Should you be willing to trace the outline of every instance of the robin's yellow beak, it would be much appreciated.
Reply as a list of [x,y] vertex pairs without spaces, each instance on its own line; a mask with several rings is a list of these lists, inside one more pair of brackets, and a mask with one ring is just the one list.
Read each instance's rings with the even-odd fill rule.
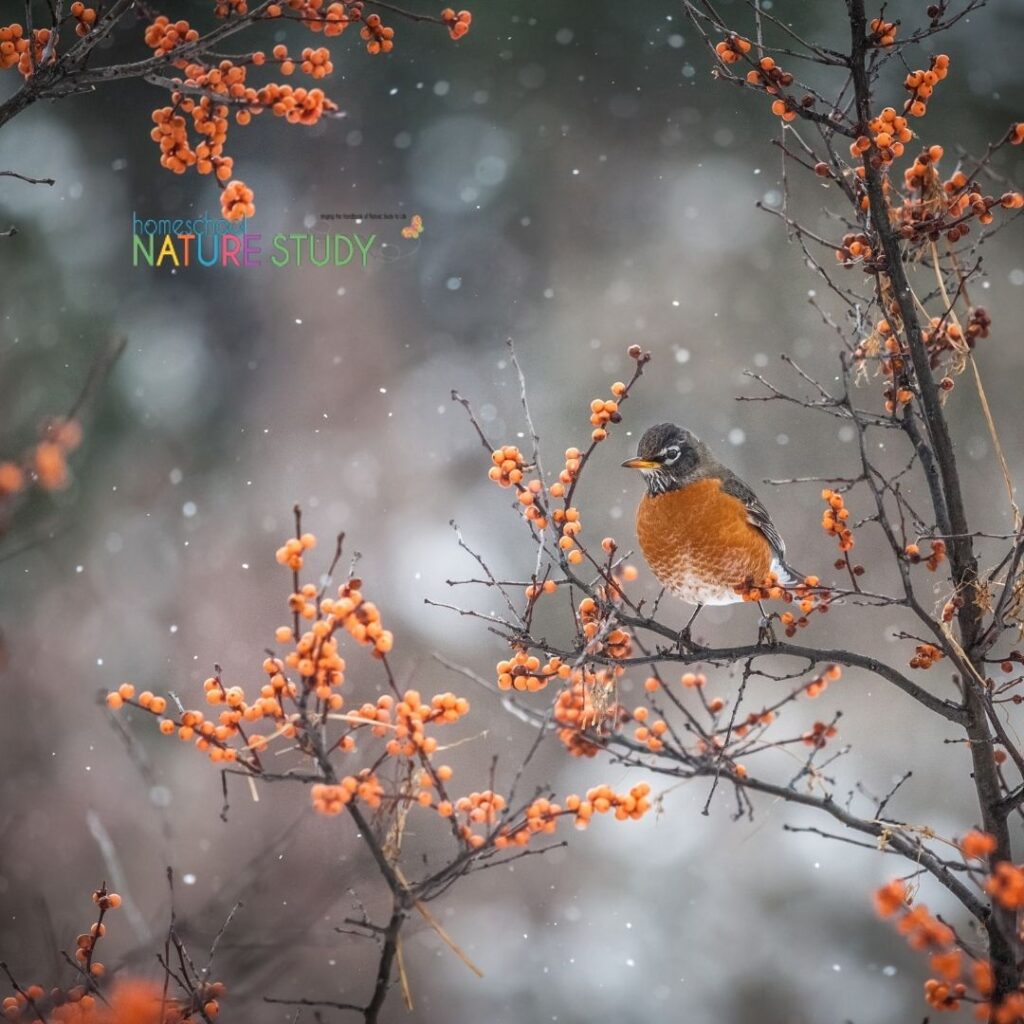
[[641,470],[655,469],[661,464],[656,461],[638,457],[627,460],[621,464],[623,467],[632,469]]

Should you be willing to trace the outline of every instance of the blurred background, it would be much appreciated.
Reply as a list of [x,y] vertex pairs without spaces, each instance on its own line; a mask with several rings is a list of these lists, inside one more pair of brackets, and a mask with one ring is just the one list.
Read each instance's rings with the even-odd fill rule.
[[[474,701],[472,740],[450,754],[458,785],[480,789],[493,754],[510,774],[531,737],[493,698],[438,665],[435,651],[488,677],[504,649],[481,623],[425,606],[425,598],[501,610],[495,594],[450,591],[444,580],[474,574],[448,523],[453,519],[496,572],[522,579],[534,557],[451,390],[471,398],[494,441],[524,444],[518,394],[504,339],[515,338],[550,467],[589,435],[588,402],[630,371],[628,343],[651,349],[655,360],[579,496],[588,535],[631,545],[639,481],[619,467],[645,426],[670,418],[695,430],[762,493],[799,565],[828,578],[835,548],[821,532],[817,486],[769,487],[763,478],[854,472],[853,431],[789,405],[734,401],[756,391],[745,369],[787,381],[782,351],[828,382],[840,343],[807,301],[829,297],[775,218],[754,208],[782,202],[776,124],[762,99],[711,80],[706,50],[675,4],[507,0],[473,7],[473,31],[457,45],[442,30],[397,19],[394,54],[369,58],[353,32],[333,42],[335,75],[324,83],[345,114],[308,129],[264,117],[228,136],[236,174],[256,191],[255,232],[350,232],[324,215],[356,211],[422,215],[421,239],[401,239],[397,222],[372,225],[383,244],[366,267],[133,268],[130,217],[190,217],[219,209],[213,181],[164,172],[148,134],[161,91],[138,82],[28,110],[0,131],[0,167],[57,179],[53,189],[0,178],[0,226],[21,232],[0,242],[0,400],[4,457],[30,445],[40,420],[70,406],[98,352],[122,334],[129,346],[89,410],[70,488],[22,506],[0,549],[0,624],[5,642],[0,727],[0,952],[24,979],[46,983],[93,912],[88,894],[106,877],[126,898],[104,961],[150,968],[170,911],[165,868],[176,871],[176,909],[194,949],[205,950],[235,900],[244,901],[217,954],[229,1021],[285,1022],[295,1013],[262,1004],[262,995],[362,999],[373,982],[373,948],[333,929],[360,906],[381,913],[381,889],[347,820],[315,817],[302,787],[264,787],[259,805],[239,785],[225,825],[218,773],[136,715],[121,716],[130,744],[96,697],[124,679],[192,702],[216,661],[228,680],[255,685],[264,648],[284,618],[290,579],[272,560],[299,502],[325,563],[338,530],[396,635],[395,665],[426,694],[454,688]],[[732,821],[732,796],[721,790],[705,818],[706,783],[669,787],[662,812],[634,824],[601,819],[562,850],[469,878],[433,909],[487,977],[477,980],[425,924],[412,923],[404,946],[416,1009],[408,1014],[394,990],[386,1021],[605,1022],[656,1018],[782,1024],[919,1019],[926,966],[871,910],[870,889],[905,868],[894,859],[781,829],[811,820],[789,807],[758,799],[754,821]],[[966,753],[905,697],[849,672],[817,705],[788,712],[787,734],[842,707],[841,737],[853,750],[837,768],[837,789],[884,793],[906,769],[915,773],[890,812],[954,836],[975,824]],[[979,152],[1018,118],[1024,11],[1011,0],[995,0],[942,40],[953,66],[921,128],[923,141]],[[975,289],[995,320],[978,362],[1014,474],[1024,474],[1020,409],[1024,262],[1019,223],[983,246],[989,278]],[[965,381],[949,400],[976,528],[998,533],[1011,522],[978,400]],[[838,610],[803,634],[808,641],[858,643],[903,665],[910,653],[890,617]],[[571,762],[553,740],[532,767],[561,794],[603,781],[627,789],[638,777],[606,762]],[[773,9],[803,36],[845,45],[844,5],[775,1]],[[743,606],[704,611],[699,633],[722,642],[751,635],[756,618]],[[809,227],[834,237],[820,183],[790,178]],[[352,655],[349,687],[356,698],[382,688],[379,666]],[[889,3],[886,14],[920,25],[925,3]],[[1020,149],[999,154],[999,171],[1024,180]],[[750,31],[746,4],[720,0],[719,9]],[[715,670],[709,692],[730,696],[736,680]],[[865,529],[857,553],[868,566],[878,541]],[[758,706],[777,692],[760,680],[747,699]],[[925,883],[928,904],[963,919]],[[674,603],[663,616],[681,626],[689,610]],[[201,23],[210,4],[177,7]],[[296,49],[312,41],[299,29],[285,34]],[[645,569],[637,589],[657,593]]]

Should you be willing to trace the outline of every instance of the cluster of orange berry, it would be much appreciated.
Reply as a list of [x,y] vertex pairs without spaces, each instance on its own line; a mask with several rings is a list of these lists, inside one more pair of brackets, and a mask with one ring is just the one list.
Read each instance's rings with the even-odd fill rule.
[[337,106],[318,88],[307,89],[300,87],[270,83],[256,92],[256,100],[259,105],[251,109],[254,114],[263,109],[269,109],[276,116],[282,117],[291,124],[314,125],[328,112],[337,110]]
[[[931,317],[927,326],[922,331],[922,339],[928,348],[930,364],[933,369],[939,367],[943,353],[953,353],[962,354],[966,351],[973,348],[977,340],[988,336],[991,322],[986,311],[982,309],[980,314],[975,310],[970,315],[966,332],[958,322],[939,317]],[[953,378],[945,378],[939,384],[945,392],[953,389]]]
[[558,729],[557,736],[572,757],[594,757],[602,748],[588,736],[615,729],[629,712],[611,698],[615,692],[617,680],[622,671],[621,666],[614,669],[603,668],[595,672],[586,668],[572,670],[568,685],[559,692],[553,711],[553,717]]
[[512,657],[498,662],[496,666],[498,688],[505,691],[512,689],[521,691],[536,692],[545,688],[552,678],[568,679],[571,674],[571,667],[559,658],[553,656],[543,665],[538,657],[529,654],[520,647],[514,653]]
[[365,769],[356,776],[346,776],[337,784],[316,784],[311,787],[311,798],[313,807],[316,812],[328,816],[335,816],[341,813],[345,806],[357,797],[370,808],[375,809],[381,805],[384,790],[376,776],[370,769]]
[[[969,219],[977,219],[982,225],[992,223],[994,208],[1018,209],[1024,206],[1024,196],[1014,191],[1009,191],[998,197],[983,194],[976,183],[971,182],[962,171],[957,170],[944,183],[940,178],[937,165],[944,152],[942,146],[934,145],[923,150],[904,174],[904,182],[909,194],[895,211],[902,238],[936,241],[944,230],[948,241],[955,242],[970,233]],[[946,215],[954,221],[943,227],[942,214]]]
[[871,259],[873,255],[873,249],[869,238],[864,232],[849,232],[844,235],[840,245],[835,252],[837,261],[849,268],[859,263],[863,264],[866,271],[871,269]]
[[802,742],[806,745],[817,749],[821,749],[825,747],[828,741],[837,735],[837,730],[835,726],[821,721],[816,721],[810,730],[806,732],[802,735]]
[[379,15],[373,14],[365,18],[363,27],[360,31],[360,36],[367,44],[367,52],[373,55],[392,52],[393,47],[394,29],[384,26]]
[[440,18],[448,29],[451,39],[458,40],[468,33],[472,20],[472,14],[466,10],[462,10],[456,13],[452,8],[446,8],[441,11]]
[[564,468],[560,471],[559,480],[552,484],[549,489],[551,496],[555,498],[564,497],[566,490],[574,481],[577,477],[582,463],[582,454],[577,447],[566,448]]
[[24,29],[22,25],[17,23],[13,23],[6,26],[0,27],[0,69],[6,69],[19,64],[23,54],[27,56],[29,48],[29,41],[24,36]]
[[946,623],[951,622],[965,603],[962,596],[956,595],[944,604],[942,612],[942,621]]
[[[300,636],[290,627],[280,626],[274,634],[279,643],[295,643],[283,659],[268,656],[262,664],[268,679],[256,700],[249,702],[242,686],[225,687],[219,675],[208,678],[204,684],[207,703],[224,707],[215,723],[196,710],[183,710],[177,719],[163,717],[168,701],[146,690],[135,699],[135,686],[127,682],[107,696],[107,704],[115,710],[129,703],[159,718],[163,734],[177,734],[182,741],[192,741],[214,761],[242,762],[250,771],[259,772],[259,754],[275,736],[295,737],[297,716],[287,716],[282,705],[286,697],[296,702],[311,693],[321,704],[322,713],[341,711],[345,701],[337,691],[344,683],[345,662],[339,653],[336,631],[344,628],[357,643],[371,648],[375,657],[383,657],[393,648],[393,634],[384,628],[378,608],[362,596],[360,580],[352,578],[338,588],[338,598],[324,598],[316,604],[317,590],[308,583],[290,597],[289,608],[300,617],[317,620]],[[449,694],[437,695],[429,708],[422,707],[418,693],[410,690],[395,710],[396,722],[392,727],[390,698],[380,698],[381,721],[394,733],[395,753],[418,749],[430,753],[437,743],[422,736],[423,723],[455,721],[468,710],[468,702]],[[291,567],[301,566],[301,552],[315,546],[315,536],[307,534],[288,542],[278,550],[278,561]],[[243,722],[257,722],[265,718],[273,719],[276,728],[270,737],[261,734],[245,735]],[[284,668],[296,669],[302,679],[301,687],[287,680]],[[354,742],[347,736],[338,743],[342,750],[354,750]],[[241,740],[241,747],[230,745],[237,737]]]
[[853,358],[862,369],[868,358],[879,358],[881,372],[888,377],[892,377],[902,373],[905,368],[905,354],[901,347],[900,339],[894,332],[889,319],[882,319],[877,322],[869,335],[859,342],[853,354]]
[[[595,397],[590,404],[591,413],[590,420],[595,429],[592,433],[592,441],[597,442],[605,440],[607,436],[606,427],[608,423],[620,423],[621,419],[617,400],[603,400]],[[627,386],[621,382],[616,382],[611,387],[612,394],[617,398],[625,392]]]
[[823,513],[822,526],[826,533],[837,538],[839,550],[845,553],[853,549],[855,542],[851,528],[847,525],[849,518],[849,510],[845,506],[843,495],[830,489],[823,489],[821,493],[822,500],[827,504]]
[[[742,738],[754,729],[763,729],[773,724],[776,719],[775,711],[764,709],[759,712],[752,712],[747,715],[746,719],[735,726],[733,731],[735,736]],[[715,737],[719,742],[721,738]]]
[[[763,89],[770,96],[778,96],[771,103],[771,113],[787,122],[796,120],[799,109],[803,106],[814,106],[814,97],[807,95],[799,102],[792,96],[782,95],[782,90],[794,84],[794,77],[789,72],[784,71],[775,63],[775,58],[765,56],[760,59],[746,75],[746,82],[758,89]],[[725,63],[734,63],[751,50],[751,41],[736,36],[732,36],[716,45],[715,51]]]
[[214,12],[215,16],[219,18],[225,18],[233,14],[237,16],[242,16],[248,13],[248,4],[247,0],[216,0]]
[[[1017,209],[1024,205],[1024,199],[1019,192],[1009,191],[998,197],[983,194],[974,183],[968,183],[964,173],[957,171],[951,179],[943,184],[943,191],[949,196],[948,211],[952,217],[964,216],[975,217],[983,226],[992,223],[994,219],[993,209],[997,207],[1008,209]],[[911,180],[916,183],[921,180],[927,155],[931,155],[934,151],[942,152],[941,147],[932,146],[927,154],[922,154],[915,165],[908,173],[913,172],[914,176]],[[953,242],[969,233],[970,227],[965,223],[951,225],[946,235]]]
[[558,588],[556,581],[551,579],[547,579],[540,583],[527,585],[524,589],[524,593],[527,601],[533,602],[543,594],[552,594],[556,592]]
[[[925,999],[932,1008],[938,1010],[957,1010],[972,987],[974,991],[970,997],[979,1020],[991,1020],[1001,1024],[1017,1024],[1024,1013],[1024,994],[1012,992],[999,1006],[990,1006],[988,1002],[994,988],[994,976],[990,961],[973,957],[970,962],[969,976],[965,976],[963,954],[957,946],[955,934],[949,926],[935,917],[923,905],[911,906],[907,885],[902,880],[894,880],[876,891],[874,898],[876,910],[883,919],[897,916],[897,929],[914,949],[930,952],[929,966],[937,977],[928,979],[924,986]],[[962,850],[976,845],[978,850],[988,852],[994,843],[985,833],[971,832],[960,841]],[[984,856],[985,852],[977,852],[969,856]]]
[[920,950],[950,946],[954,939],[954,934],[948,925],[931,915],[922,903],[907,910],[897,924],[897,928],[907,939],[912,948]]
[[824,614],[829,611],[832,596],[828,590],[819,586],[819,577],[807,576],[800,583],[784,587],[779,581],[777,574],[771,573],[759,583],[750,578],[734,589],[747,602],[770,600],[781,600],[787,604],[797,603],[800,610],[799,616],[791,611],[783,612],[779,617],[787,636],[793,637],[798,629],[805,628],[809,622],[808,616],[816,611]]
[[[616,794],[609,785],[598,785],[588,790],[585,798],[570,793],[562,804],[554,804],[544,796],[532,801],[523,814],[522,824],[515,826],[503,825],[495,839],[495,847],[500,850],[513,846],[525,846],[533,836],[553,834],[558,825],[558,818],[571,813],[576,828],[586,828],[595,814],[606,814],[612,810],[617,821],[637,820],[650,810],[650,786],[642,782],[627,793]],[[481,794],[474,793],[458,802],[452,810],[465,814],[469,820],[460,830],[471,846],[480,847],[485,841],[483,837],[473,833],[472,824],[492,824],[497,818],[497,813],[505,808],[505,799],[487,791]]]
[[558,820],[566,811],[560,804],[553,803],[546,798],[541,797],[534,800],[526,809],[522,826],[517,828],[503,827],[493,841],[496,849],[504,849],[511,845],[525,846],[535,834],[551,834],[556,831]]
[[70,6],[69,11],[70,15],[76,19],[76,34],[80,36],[85,36],[92,30],[97,18],[97,12],[95,8],[88,7],[80,0],[76,0]]
[[[990,1006],[983,1002],[977,1004],[975,1012],[980,1020],[991,1011],[991,1018],[994,1024],[1019,1024],[1024,1018],[1024,992],[1016,991],[1006,996],[1001,1002],[996,1005]],[[990,994],[994,986],[994,978],[990,967],[986,961],[978,961],[979,964],[989,968],[989,980],[988,990]]]
[[[771,106],[771,110],[774,115],[779,117],[784,122],[791,122],[797,118],[799,105],[793,97],[787,96],[773,100]],[[808,97],[809,101],[813,104],[813,98]],[[804,105],[811,105],[807,103]]]
[[[135,695],[135,686],[130,683],[122,683],[118,689],[109,693],[106,699],[108,707],[114,710],[121,708],[125,702],[131,700]],[[155,695],[150,691],[143,691],[138,700],[140,706],[156,714],[163,714],[166,708],[166,699]]]
[[106,973],[104,965],[93,957],[99,942],[106,934],[105,914],[122,906],[122,899],[117,893],[109,892],[104,884],[92,894],[93,903],[99,908],[98,918],[87,931],[76,938],[75,960],[85,980],[69,988],[54,987],[47,992],[39,983],[22,986],[0,1002],[0,1015],[4,1020],[26,1024],[30,1022],[50,1021],[54,1024],[131,1024],[144,1021],[148,1024],[183,1024],[201,1019],[208,1022],[217,1016],[226,988],[221,982],[203,982],[198,984],[187,1003],[166,995],[157,982],[120,976],[111,990],[102,988]]
[[317,79],[325,77],[332,73],[334,69],[330,52],[325,46],[315,49],[308,47],[302,50],[301,70],[312,77]]
[[[287,0],[287,7],[298,14],[298,19],[309,31],[322,32],[325,36],[332,37],[340,35],[352,23],[362,19],[363,0],[355,0],[346,7],[345,3],[333,2],[327,8],[323,9],[324,0]],[[271,4],[264,15],[270,19],[283,16],[283,10],[280,4]]]
[[[925,1000],[933,1009],[955,1011],[960,1008],[962,999],[967,992],[967,986],[961,982],[952,983],[944,979],[928,978],[924,985]],[[959,951],[953,951],[947,954],[935,954],[931,959],[932,964],[942,964],[947,971],[954,971],[958,977],[961,955]]]
[[[23,78],[28,80],[35,74],[36,70],[43,62],[44,55],[50,43],[52,34],[49,28],[32,30],[30,43],[20,54],[18,62],[18,69]],[[56,47],[51,47],[47,61],[48,65],[55,64],[57,60]]]
[[904,82],[905,87],[911,94],[905,104],[904,109],[914,117],[924,117],[927,111],[927,103],[933,92],[935,85],[947,76],[950,60],[947,54],[939,54],[931,58],[929,69],[915,71],[908,74]]
[[929,669],[938,661],[942,659],[944,655],[941,649],[935,645],[930,643],[923,643],[915,647],[915,654],[909,661],[910,668],[926,670]]
[[107,911],[120,909],[122,899],[118,893],[108,892],[105,885],[92,893],[92,900],[99,909],[98,921],[91,927],[89,932],[80,934],[76,940],[75,960],[93,977],[101,977],[105,972],[105,967],[101,962],[94,960],[95,947],[106,931],[103,919]]
[[991,318],[985,307],[975,307],[970,310],[965,336],[965,340],[968,348],[973,349],[977,340],[988,338],[992,322]]
[[183,19],[172,23],[166,15],[160,15],[147,27],[144,33],[144,42],[158,54],[166,54],[183,44],[195,42],[199,40],[199,32],[191,27],[189,22]]
[[869,26],[871,43],[880,47],[888,47],[894,44],[898,28],[898,23],[890,22],[880,17],[871,20]]
[[388,755],[410,757],[420,752],[428,756],[436,752],[438,746],[436,738],[425,736],[424,728],[428,723],[452,724],[468,713],[470,705],[467,699],[448,692],[433,696],[429,705],[423,703],[418,691],[408,689],[394,707],[394,733],[385,748]]
[[[912,140],[913,135],[906,118],[898,114],[893,107],[885,107],[878,116],[870,121],[868,127],[872,134],[870,142],[875,147],[881,166],[888,165],[895,159],[902,156],[905,150],[905,144]],[[863,147],[864,136],[860,136],[851,147],[851,152],[854,156],[865,153],[869,147]],[[858,148],[854,153],[854,146]]]
[[769,95],[779,95],[780,89],[790,86],[794,80],[794,76],[777,65],[776,61],[772,57],[764,56],[758,62],[757,67],[747,73],[746,79],[749,84],[763,88]]
[[664,742],[662,738],[668,730],[668,724],[662,720],[649,721],[650,717],[650,710],[642,705],[635,708],[632,713],[633,719],[638,723],[633,735],[635,741],[646,746],[651,752],[656,753],[664,749]]
[[507,805],[505,797],[489,789],[481,792],[474,792],[455,801],[441,800],[437,806],[437,812],[444,818],[463,819],[459,827],[459,834],[471,848],[479,849],[484,846],[487,840],[486,836],[474,831],[474,826],[493,825]]
[[[944,148],[939,145],[933,145],[923,149],[915,158],[913,164],[904,170],[904,183],[907,189],[914,190],[933,202],[941,198],[944,193],[957,193],[967,185],[966,176],[961,172],[956,172],[943,189],[939,177],[937,167],[944,154]],[[963,211],[963,205],[951,207],[952,211],[958,213]]]
[[373,723],[371,731],[374,736],[381,737],[386,736],[390,728],[394,698],[391,694],[384,694],[378,697],[376,703],[366,702],[357,710],[353,712],[349,720],[358,726]]
[[[942,185],[943,191],[949,198],[950,204],[949,208],[950,212],[958,214],[963,213],[969,202],[966,198],[965,193],[969,184],[969,180],[962,170],[956,170]],[[935,178],[939,177],[936,170]],[[927,187],[921,184],[922,188]]]
[[[182,174],[188,167],[197,163],[199,157],[192,149],[188,140],[186,119],[172,107],[169,106],[153,110],[151,117],[155,126],[150,132],[151,139],[157,143],[161,153],[160,164],[175,173]],[[213,170],[214,166],[210,158],[209,145],[204,154],[203,174]],[[224,172],[218,173],[218,179],[223,176],[230,177],[230,165]],[[224,144],[222,138],[218,144]]]
[[[292,123],[313,125],[328,111],[338,109],[320,89],[305,89],[271,83],[258,90],[246,84],[247,67],[224,57],[215,67],[179,59],[173,63],[184,70],[183,88],[205,90],[198,100],[178,89],[172,92],[173,105],[155,110],[153,114],[155,126],[150,135],[161,148],[161,164],[176,173],[182,173],[194,165],[200,174],[215,173],[218,181],[227,182],[232,176],[233,160],[223,154],[227,137],[229,105],[214,98],[229,100],[236,106],[235,121],[241,125],[249,124],[253,115],[268,109]],[[162,15],[146,31],[147,42],[159,53],[174,49],[180,42],[194,41],[187,22],[171,23]],[[253,214],[252,193],[242,182],[232,181],[220,198],[225,219],[234,221]],[[327,49],[305,48],[301,68],[315,78],[322,78],[332,70]],[[278,44],[272,53],[285,75],[295,72],[295,63],[288,58],[286,46]],[[187,121],[183,115],[191,115],[195,131],[205,139],[193,148],[188,138]],[[250,56],[251,63],[258,66],[266,63],[266,55],[258,50]]]
[[[602,620],[600,607],[594,598],[588,596],[581,599],[578,606],[578,619],[581,635],[589,645],[602,630]],[[632,649],[632,639],[628,632],[615,628],[608,631],[602,640],[601,649],[610,658],[621,660],[629,656]]]
[[904,553],[908,561],[914,564],[925,563],[930,571],[934,572],[945,559],[946,555],[946,545],[944,540],[940,539],[930,541],[931,553],[927,558],[921,554],[920,546],[915,543],[910,543],[905,546]]
[[545,529],[548,522],[545,511],[543,497],[543,485],[539,479],[532,479],[526,485],[516,484],[518,502],[523,506],[523,516],[539,530]]
[[779,581],[778,575],[771,571],[764,580],[759,581],[749,578],[734,588],[737,594],[741,595],[744,601],[751,602],[765,600],[783,600],[786,593],[785,588]]
[[85,985],[78,985],[66,990],[56,987],[47,994],[43,987],[37,984],[33,984],[4,998],[0,1004],[0,1012],[6,1021],[19,1022],[37,1022],[43,1020],[52,1020],[57,1024],[98,1024],[111,1018],[98,1009],[96,998]]
[[[543,499],[543,485],[539,479],[533,479],[524,485],[518,482],[514,484],[517,490],[517,499],[523,507],[523,516],[541,531],[547,526],[547,519],[545,513]],[[500,477],[493,477],[501,483]]]
[[969,830],[958,842],[958,846],[965,857],[969,859],[985,859],[997,849],[997,843],[995,837],[988,833],[977,830]]
[[578,509],[570,506],[564,509],[555,509],[552,514],[552,518],[560,528],[559,548],[566,553],[565,557],[569,563],[574,565],[579,564],[583,561],[583,553],[578,547],[575,539],[582,529],[582,525]]
[[45,420],[40,432],[41,438],[25,455],[21,462],[0,460],[0,500],[24,490],[33,479],[44,490],[52,491],[66,487],[70,480],[66,456],[80,445],[82,437],[81,427],[77,421],[57,418]]
[[67,455],[80,445],[82,436],[81,428],[77,421],[57,418],[49,420],[44,424],[42,438],[31,453],[31,468],[39,485],[47,490],[56,490],[65,487],[70,479],[67,464]]
[[306,533],[297,538],[291,538],[275,551],[275,559],[278,564],[289,567],[293,572],[299,572],[303,566],[303,553],[314,548],[316,544],[316,536],[310,533]]
[[715,51],[720,60],[726,64],[736,63],[752,49],[751,41],[733,33],[715,45]]
[[[361,591],[362,581],[355,577],[338,587],[338,599],[323,599],[320,604],[320,610],[324,617],[321,621],[326,629],[315,630],[303,637],[314,645],[310,650],[314,650],[317,640],[323,647],[324,640],[331,635],[338,626],[344,628],[360,645],[372,647],[373,656],[382,657],[393,649],[393,634],[384,628],[379,610],[375,604],[365,600]],[[301,650],[295,652],[299,657],[297,664],[301,672],[304,667],[301,657]],[[292,665],[291,656],[285,658],[287,664]]]
[[508,487],[520,484],[523,478],[523,472],[525,461],[517,446],[507,445],[492,452],[492,459],[493,465],[488,473],[489,478],[503,487]]
[[228,183],[221,195],[221,207],[224,218],[232,223],[247,218],[252,218],[255,214],[254,195],[253,190],[242,181],[234,180]]
[[[296,89],[271,82],[259,90],[245,84],[246,65],[224,58],[214,68],[176,56],[178,51],[202,38],[187,20],[158,15],[145,30],[144,39],[157,55],[166,55],[185,75],[172,95],[173,105],[154,112],[153,138],[161,147],[161,164],[178,174],[195,165],[200,173],[215,173],[219,181],[226,183],[232,178],[231,160],[223,155],[229,109],[225,103],[215,103],[213,98],[231,99],[237,124],[246,125],[265,108],[293,123],[310,125],[338,107],[319,89]],[[364,15],[362,0],[324,5],[324,0],[289,0],[268,5],[258,13],[260,18],[282,18],[286,6],[308,30],[332,37],[339,35],[352,23],[362,22],[361,35],[370,54],[389,53],[394,47],[394,29],[384,25],[379,14]],[[325,47],[303,49],[300,60],[291,59],[284,44],[276,45],[272,54],[285,76],[294,73],[296,66],[316,80],[334,72],[330,53]],[[19,63],[25,75],[32,74],[34,63],[22,26],[14,25],[0,31],[0,68]],[[251,190],[241,181],[232,181],[220,199],[225,220],[236,221],[254,214]],[[440,19],[455,40],[466,34],[472,19],[468,10],[455,13],[445,9]],[[248,0],[217,0],[214,11],[218,17],[243,16],[249,12]],[[78,20],[79,35],[91,30],[97,12],[77,1],[70,10]],[[208,137],[194,149],[189,142],[185,115],[192,113],[197,131]],[[37,62],[50,34],[44,28],[33,34]],[[259,66],[266,63],[266,54],[257,50],[244,61]],[[185,93],[199,89],[205,93],[198,101]]]
[[894,413],[898,406],[901,407],[907,405],[913,400],[914,392],[907,386],[898,386],[886,385],[883,390],[884,407],[888,413]]
[[[428,807],[434,803],[430,788],[452,777],[450,767],[430,768],[428,759],[438,750],[437,739],[426,734],[428,726],[456,723],[471,710],[468,700],[449,692],[438,694],[426,701],[412,688],[399,695],[386,694],[350,713],[340,713],[345,703],[339,690],[345,680],[346,663],[339,655],[337,632],[344,628],[356,642],[371,647],[375,655],[383,658],[392,647],[392,635],[382,627],[379,610],[362,596],[360,580],[352,578],[338,588],[337,598],[322,597],[313,584],[304,584],[289,597],[289,608],[301,619],[313,620],[309,629],[300,635],[293,627],[281,626],[275,633],[277,641],[294,645],[284,658],[266,657],[262,666],[268,678],[256,700],[250,703],[242,686],[226,686],[218,674],[205,682],[206,701],[220,709],[218,719],[208,720],[200,711],[183,710],[177,718],[166,717],[168,700],[147,691],[136,696],[135,687],[127,682],[108,695],[107,704],[114,710],[129,704],[160,718],[160,731],[194,743],[216,762],[237,763],[256,778],[263,772],[260,755],[277,736],[293,739],[314,721],[318,730],[330,719],[346,722],[350,730],[331,744],[327,752],[356,750],[354,735],[363,729],[386,741],[383,756],[420,760],[420,793],[402,793],[395,799]],[[355,799],[376,810],[386,798],[384,786],[376,774],[380,760],[372,767],[348,773],[338,780],[324,780],[311,788],[311,801],[316,812],[335,816]],[[475,822],[486,810],[477,793],[454,805],[439,799],[436,809],[444,815],[467,812],[467,823]],[[279,548],[278,561],[285,565],[301,567],[301,554],[315,546],[315,536],[306,534]],[[248,724],[272,718],[272,733],[245,732]],[[464,839],[475,849],[485,840],[464,831]],[[302,682],[289,682],[286,670],[295,669]],[[316,697],[317,705],[307,711],[307,697]],[[286,714],[285,704],[290,701],[294,710]],[[493,807],[501,809],[499,797]]]
[[[806,628],[809,623],[809,616],[814,613],[827,614],[831,608],[832,594],[828,589],[820,586],[818,576],[807,576],[802,582],[787,590],[783,598],[786,603],[797,602],[800,610],[799,616],[789,610],[780,614],[780,621],[784,628],[786,637],[794,636],[797,630]],[[855,572],[861,567],[854,567]]]
[[[257,734],[249,739],[242,751],[228,745],[233,738],[242,734],[242,720],[254,721],[266,715],[283,718],[279,702],[271,695],[261,698],[251,706],[246,704],[244,690],[240,687],[225,687],[219,677],[210,677],[204,684],[207,702],[213,705],[226,705],[217,722],[207,719],[199,710],[184,710],[177,720],[163,716],[167,707],[166,699],[147,690],[135,697],[135,686],[127,682],[107,695],[106,703],[113,710],[117,710],[129,703],[159,718],[159,730],[165,735],[177,734],[182,743],[195,740],[197,749],[208,754],[211,760],[216,762],[241,760],[249,766],[246,756],[250,751],[256,754],[267,746],[267,737]],[[281,730],[283,735],[295,735],[294,727]]]
[[584,801],[572,794],[565,800],[566,809],[576,814],[575,823],[577,828],[586,828],[594,812],[603,814],[613,811],[617,820],[639,819],[651,809],[651,803],[648,797],[650,793],[650,786],[644,782],[632,787],[628,794],[618,794],[610,786],[602,785],[588,790]]
[[898,912],[906,909],[909,901],[909,892],[904,882],[898,879],[894,879],[876,891],[874,895],[874,903],[876,911],[883,918],[891,917]]
[[827,688],[830,682],[838,681],[842,675],[842,667],[836,664],[829,664],[824,671],[804,687],[804,691],[809,698],[816,698],[822,694]]
[[999,904],[1007,909],[1018,910],[1024,908],[1024,868],[1004,861],[997,863],[994,867],[990,878],[986,882],[985,889]]

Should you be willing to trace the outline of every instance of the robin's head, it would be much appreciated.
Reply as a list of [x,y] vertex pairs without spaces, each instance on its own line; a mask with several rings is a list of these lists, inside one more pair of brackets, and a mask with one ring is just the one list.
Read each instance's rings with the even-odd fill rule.
[[689,431],[674,424],[664,423],[649,428],[640,439],[636,457],[623,463],[624,467],[638,470],[643,473],[649,494],[660,494],[677,488],[694,479],[711,458],[708,447]]

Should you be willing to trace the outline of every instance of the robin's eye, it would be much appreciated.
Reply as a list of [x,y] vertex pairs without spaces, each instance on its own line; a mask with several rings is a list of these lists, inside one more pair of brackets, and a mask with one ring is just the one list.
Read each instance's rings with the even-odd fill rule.
[[672,446],[664,450],[663,455],[663,462],[667,465],[672,465],[680,458],[680,449],[676,446]]

